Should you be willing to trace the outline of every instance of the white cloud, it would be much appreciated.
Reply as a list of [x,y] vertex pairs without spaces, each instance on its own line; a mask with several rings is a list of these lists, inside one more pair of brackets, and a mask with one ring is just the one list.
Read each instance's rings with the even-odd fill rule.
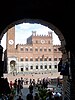
[[[17,37],[16,42],[20,43],[21,40],[21,43],[25,43],[24,42],[32,33],[32,31],[36,31],[36,34],[41,35],[47,35],[48,33],[48,31],[52,31],[53,35],[53,44],[60,44],[60,41],[58,37],[54,32],[53,30],[49,29],[49,28],[44,26],[40,24],[38,24],[34,23],[36,24],[25,23],[18,25],[16,27],[16,39]],[[17,38],[21,37],[22,34],[22,38],[20,38],[20,40]]]
[[[16,44],[19,43],[23,44],[26,43],[26,39],[32,34],[32,31],[36,31],[36,34],[41,35],[47,35],[48,33],[48,31],[52,31],[53,33],[53,44],[60,44],[60,41],[58,37],[54,32],[53,30],[49,29],[49,28],[44,26],[40,24],[35,24],[37,23],[33,24],[27,23],[22,23],[24,24],[20,24],[15,26],[15,30],[16,34],[15,35],[15,42]],[[6,47],[6,35],[5,34],[3,38],[2,39],[1,44],[5,49]]]

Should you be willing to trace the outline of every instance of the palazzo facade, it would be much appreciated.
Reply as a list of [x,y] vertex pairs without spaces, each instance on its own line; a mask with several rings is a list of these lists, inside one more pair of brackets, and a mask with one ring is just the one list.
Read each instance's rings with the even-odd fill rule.
[[5,64],[7,72],[8,73],[16,72],[19,73],[45,73],[58,72],[58,64],[61,58],[62,58],[62,54],[60,50],[58,49],[62,46],[60,45],[53,45],[53,39],[52,32],[48,32],[48,34],[46,35],[38,35],[38,32],[36,35],[36,31],[32,31],[32,35],[31,36],[27,38],[27,42],[24,44],[17,44],[15,47],[15,27],[13,27],[7,31],[6,36],[6,48],[4,56]]

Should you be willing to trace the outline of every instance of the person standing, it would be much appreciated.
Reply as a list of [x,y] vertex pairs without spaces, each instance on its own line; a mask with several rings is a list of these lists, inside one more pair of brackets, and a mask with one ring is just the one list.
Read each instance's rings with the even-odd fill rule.
[[34,100],[39,100],[39,96],[38,93],[35,93]]
[[26,99],[27,100],[33,100],[33,93],[32,95],[33,91],[31,91],[31,92],[27,94]]
[[20,94],[17,100],[23,100],[23,98],[21,96]]
[[29,92],[31,93],[33,91],[33,87],[32,82],[29,86]]

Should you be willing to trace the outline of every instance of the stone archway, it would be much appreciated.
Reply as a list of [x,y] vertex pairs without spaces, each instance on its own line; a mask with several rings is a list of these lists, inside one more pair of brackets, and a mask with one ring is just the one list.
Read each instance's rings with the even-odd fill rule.
[[[66,42],[64,37],[60,30],[55,26],[51,23],[38,19],[24,19],[22,20],[21,20],[11,23],[11,25],[7,26],[7,28],[3,31],[7,31],[7,30],[15,25],[25,22],[25,23],[29,22],[27,23],[39,23],[45,26],[46,26],[55,32],[58,36],[61,42],[61,48],[60,48],[63,54],[63,59],[66,54],[67,56],[67,52],[65,46],[66,46]],[[15,61],[11,61],[10,64],[10,65],[14,72],[15,66]],[[5,33],[2,33],[2,37],[3,35]],[[66,56],[66,58],[67,58],[67,57]],[[65,60],[65,59],[64,58],[64,60]],[[27,70],[28,70],[28,69],[27,68]]]
[[13,59],[10,63],[10,65],[11,69],[15,68],[16,63]]
[[[26,23],[30,23],[34,24],[35,23],[40,24],[46,26],[52,30],[56,33],[56,36],[57,34],[61,42],[61,46],[60,50],[61,50],[63,54],[63,59],[66,54],[67,56],[67,52],[65,46],[66,48],[66,42],[64,37],[60,30],[55,26],[51,23],[40,19],[22,19],[17,21],[16,21],[7,26],[7,27],[2,34],[3,37],[4,32],[8,31],[8,29],[16,25],[20,24],[24,22]],[[1,36],[1,38],[2,38],[2,37]],[[67,58],[67,57],[66,56],[66,58]],[[64,58],[64,60],[65,60],[65,59]]]
[[[55,32],[57,36],[58,36],[60,41],[61,41],[61,48],[60,49],[64,55],[67,53],[66,46],[66,42],[62,32],[55,26],[51,23],[40,19],[22,19],[17,21],[16,21],[7,26],[5,30],[4,30],[0,38],[2,39],[2,38],[5,33],[4,32],[7,32],[9,28],[10,28],[16,25],[20,24],[24,22],[26,23],[30,23],[34,24],[35,23],[40,24],[46,26]],[[64,56],[63,55],[63,57],[64,57]],[[67,57],[66,56],[66,58],[67,58]]]
[[[74,12],[74,3],[70,1],[71,2],[67,1],[69,2],[66,1],[65,3],[65,0],[61,1],[47,1],[42,3],[42,1],[40,0],[39,2],[39,0],[36,2],[29,1],[21,2],[22,1],[18,2],[16,1],[12,2],[12,4],[11,6],[11,2],[7,1],[6,2],[4,1],[0,3],[1,5],[6,4],[4,5],[6,9],[3,9],[2,11],[2,6],[0,6],[1,8],[1,15],[0,30],[1,30],[0,32],[1,34],[2,30],[3,32],[1,35],[0,39],[2,39],[3,35],[7,30],[11,26],[16,25],[12,23],[12,24],[7,27],[4,31],[3,30],[6,27],[6,25],[7,25],[14,21],[14,20],[27,17],[29,18],[31,16],[32,18],[36,18],[36,17],[45,19],[49,21],[50,23],[50,20],[56,24],[57,26],[61,28],[61,29],[64,33],[65,38],[66,38],[68,48],[67,46],[68,49],[69,47],[69,51],[70,49],[72,54],[71,56],[73,55],[74,57],[72,57],[72,61],[74,61],[74,62],[70,63],[72,64],[71,67],[75,66],[75,54],[74,56],[75,52],[75,45],[74,38],[75,40],[74,33],[74,19],[75,19],[74,15],[75,17]],[[59,35],[58,36],[58,37],[62,37],[60,40],[62,41],[62,48],[61,48],[64,55],[64,59],[65,57],[65,56],[67,49],[65,49],[66,44],[63,38],[63,34],[62,36],[61,34]],[[73,77],[75,77],[75,68],[73,68]],[[75,90],[71,92],[73,92],[73,94],[71,93],[73,96],[74,98],[75,96]],[[2,12],[7,12],[4,17],[3,13],[4,15],[4,13]],[[74,100],[75,98],[71,99],[69,100]],[[22,21],[17,21],[18,23]],[[54,29],[57,30],[57,29],[58,28]],[[13,6],[14,4],[14,8]],[[11,13],[10,11],[11,9]]]
[[11,60],[10,63],[10,69],[12,74],[13,72],[13,74],[17,72],[16,67],[16,62],[13,60]]

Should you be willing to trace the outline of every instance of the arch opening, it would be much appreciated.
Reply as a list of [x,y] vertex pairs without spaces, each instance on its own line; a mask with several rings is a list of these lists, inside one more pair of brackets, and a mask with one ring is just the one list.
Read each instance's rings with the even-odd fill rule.
[[[61,46],[64,47],[65,47],[66,43],[64,38],[63,35],[59,29],[50,23],[47,22],[42,20],[36,19],[25,19],[21,20],[11,23],[12,24],[8,26],[5,30],[7,30],[8,31],[12,26],[13,28],[15,24],[16,26],[20,24],[26,23],[35,24],[36,23],[44,26],[49,28],[50,29],[55,32],[55,33],[58,37],[61,42]],[[41,40],[42,44],[44,44],[43,41],[44,40]],[[33,31],[32,33],[34,34],[36,32]],[[11,42],[11,41],[10,40],[10,42]],[[22,47],[22,49],[23,49],[23,48]],[[28,50],[28,49],[27,48],[27,50]],[[41,48],[41,50],[42,50],[42,49]],[[22,59],[21,58],[21,60],[22,60]],[[27,60],[28,60],[28,59],[27,58]],[[46,58],[46,60],[47,60],[47,59]]]
[[[53,65],[52,67],[53,63],[51,63],[52,59],[50,55],[49,54],[49,58],[45,53],[44,55],[40,53],[41,56],[37,56],[35,57],[36,61],[35,67],[32,67],[35,65],[32,63],[34,59],[33,60],[33,56],[30,57],[32,58],[28,65],[27,64],[28,62],[28,55],[25,55],[27,56],[23,59],[22,55],[21,57],[15,57],[15,55],[13,52],[13,59],[14,59],[16,60],[12,60],[10,63],[10,66],[13,71],[14,72],[19,73],[21,72],[23,74],[30,73],[32,74],[36,73],[37,75],[39,72],[40,76],[42,74],[43,77],[45,73],[45,77],[47,74],[47,73],[51,75],[51,77],[53,77],[53,73],[55,73],[56,69],[58,68],[57,65],[59,63],[55,62],[57,61],[57,57],[55,55],[54,61],[55,59],[54,66]],[[50,23],[47,22],[42,20],[36,19],[26,19],[18,21],[17,21],[8,26],[4,31],[6,32],[10,31],[8,30],[12,28],[15,29],[13,28],[16,24],[17,25],[24,23],[28,23],[35,24],[35,23],[40,24],[44,26],[49,28],[50,29],[54,32],[55,32],[55,33],[58,37],[61,42],[61,47],[60,49],[64,48],[62,49],[64,49],[62,53],[66,52],[65,46],[66,44],[65,37],[64,39],[63,35],[59,29]],[[46,41],[41,40],[42,46],[45,42]],[[28,47],[26,46],[27,47],[23,50],[27,50],[26,52],[28,51]],[[42,51],[43,45],[41,48],[41,45],[39,50]],[[26,60],[26,65],[24,65],[23,61]],[[23,48],[21,44],[20,43],[21,47],[21,50],[22,52]],[[49,52],[51,52],[51,48],[48,48]],[[31,50],[31,52],[33,51],[32,48],[32,46],[30,46]],[[45,52],[46,52],[46,45],[44,48]],[[39,64],[38,62],[40,59],[41,63]],[[51,62],[47,63],[45,62],[49,60],[49,61]],[[12,43],[11,44],[11,40],[10,43],[11,45],[15,43],[14,42]],[[57,51],[55,47],[54,48],[55,52]],[[18,63],[19,60],[21,60],[21,63]],[[9,71],[10,74],[10,67],[9,69],[7,68]],[[47,42],[50,44],[51,42],[52,41]],[[3,37],[4,33],[2,33],[2,35]],[[19,46],[16,46],[16,50],[17,48]],[[34,30],[33,33],[36,33]],[[36,49],[38,48],[36,45]],[[43,72],[43,68],[45,69]],[[51,72],[51,68],[52,70],[53,72]],[[31,71],[28,70],[32,69],[31,70]],[[34,72],[32,71],[33,69],[34,71]],[[2,36],[1,38],[2,40]],[[25,66],[27,65],[27,67]],[[17,71],[16,69],[17,67]],[[36,67],[36,71],[35,69]],[[60,57],[59,58],[60,60]],[[46,63],[43,63],[44,62]],[[18,67],[19,66],[21,67]],[[25,73],[24,72],[25,70]]]
[[[14,25],[16,25],[16,26],[21,24],[26,23],[35,24],[33,25],[38,24],[39,24],[49,28],[50,30],[51,28],[51,31],[55,32],[56,36],[57,35],[61,42],[61,45],[62,47],[65,46],[66,42],[65,44],[65,40],[61,32],[60,30],[59,32],[59,29],[50,23],[47,22],[42,20],[36,19],[26,19],[18,21],[17,21],[10,25],[9,24],[10,28],[8,26],[8,30],[7,31],[12,28],[13,26],[14,27]],[[42,55],[38,57],[37,55],[37,58],[35,57],[36,62],[37,61],[41,60],[42,61],[42,63],[41,61],[42,65],[43,65],[43,68],[42,68],[39,66],[42,66],[37,63],[39,71],[40,69],[41,68],[41,70],[44,68],[45,68],[45,72],[47,70],[48,72],[48,67],[51,74],[51,69],[53,64],[51,63],[45,64],[47,63],[43,63],[42,64],[43,61],[47,61],[47,60],[51,61],[53,59],[51,58],[44,54],[44,56],[42,53]],[[26,68],[26,72],[27,71],[26,66],[25,68],[26,64],[25,66],[23,62],[21,65],[21,66],[20,70],[19,67],[17,72],[21,71],[22,73]],[[18,62],[18,59],[20,59],[22,61],[27,60],[25,61],[29,61],[27,54],[26,56],[28,58],[23,57],[25,58],[22,57],[15,60],[17,61],[15,62]],[[58,68],[57,65],[59,63],[55,62],[54,65],[53,69],[54,68],[57,69]],[[33,69],[34,64],[31,64],[27,66],[33,66],[27,69],[29,70],[29,69],[33,70],[34,68]],[[42,40],[41,39],[41,43],[43,44],[46,42]],[[37,31],[32,31],[33,34],[37,33],[35,32]],[[20,43],[21,47],[21,50],[23,50],[23,48],[21,44]],[[28,47],[27,47],[24,49],[28,51]],[[31,60],[32,62],[34,60],[33,56]],[[44,47],[44,50],[47,51],[46,47]],[[42,49],[40,46],[40,51],[42,51]],[[52,49],[48,48],[50,52],[52,51],[50,50]],[[50,44],[51,42],[52,41],[47,42]],[[57,59],[56,56],[54,59],[58,60]],[[54,51],[56,48],[57,47],[54,47]],[[17,48],[19,46],[16,46],[16,50]],[[13,43],[11,45],[15,43],[13,41]],[[13,28],[14,31],[15,32],[14,28]],[[30,49],[32,47],[31,45]],[[61,58],[60,56],[59,59]],[[37,73],[37,68],[36,71]],[[17,66],[19,66],[18,64]],[[23,71],[22,70],[23,67]],[[40,58],[41,57],[43,58]],[[46,65],[48,66],[45,66]]]

